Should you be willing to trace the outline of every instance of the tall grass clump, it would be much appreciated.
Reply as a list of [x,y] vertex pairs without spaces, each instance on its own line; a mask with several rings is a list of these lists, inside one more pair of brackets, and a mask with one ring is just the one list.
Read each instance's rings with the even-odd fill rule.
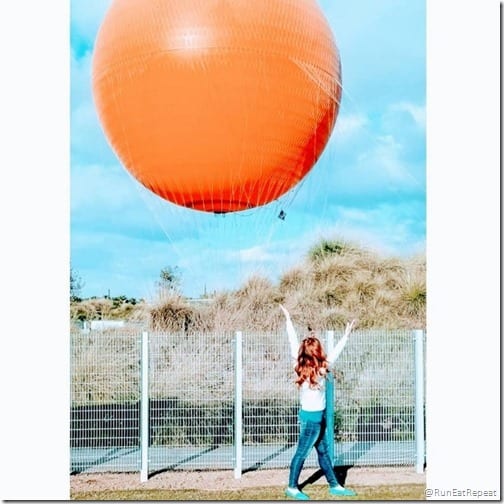
[[382,257],[375,253],[342,240],[324,240],[310,249],[304,261],[290,271],[285,272],[279,283],[280,296],[298,317],[309,318],[314,326],[326,329],[335,329],[343,327],[347,320],[357,318],[361,328],[386,328],[405,329],[425,327],[425,308],[426,302],[425,279],[425,262],[423,258],[406,259],[391,257]]
[[150,317],[149,324],[151,329],[156,330],[173,332],[177,332],[181,331],[185,333],[197,330],[208,329],[204,321],[203,313],[195,307],[190,305],[183,297],[177,294],[173,294],[164,298],[158,305],[153,306],[150,310]]

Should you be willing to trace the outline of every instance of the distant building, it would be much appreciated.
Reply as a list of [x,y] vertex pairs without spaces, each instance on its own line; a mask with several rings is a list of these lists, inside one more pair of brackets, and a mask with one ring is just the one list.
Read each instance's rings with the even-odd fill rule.
[[83,329],[84,331],[91,330],[101,330],[117,328],[122,328],[126,325],[124,320],[93,320],[91,321],[84,321],[84,325]]

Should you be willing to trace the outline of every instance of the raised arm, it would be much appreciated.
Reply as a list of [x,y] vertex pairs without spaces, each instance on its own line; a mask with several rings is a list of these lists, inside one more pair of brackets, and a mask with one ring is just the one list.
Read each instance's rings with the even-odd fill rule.
[[346,324],[345,332],[343,336],[329,353],[327,359],[330,365],[334,363],[341,353],[347,342],[350,334],[355,324],[355,320],[353,320]]
[[290,348],[291,355],[294,360],[296,360],[298,356],[299,346],[297,335],[290,317],[290,314],[284,306],[280,304],[280,307],[284,314],[286,319],[286,327]]

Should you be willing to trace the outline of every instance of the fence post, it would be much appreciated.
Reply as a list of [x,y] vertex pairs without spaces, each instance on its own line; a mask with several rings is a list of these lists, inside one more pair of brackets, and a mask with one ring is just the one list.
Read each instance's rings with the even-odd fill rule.
[[243,400],[242,393],[242,384],[243,380],[242,365],[242,332],[238,330],[235,334],[235,346],[234,350],[235,358],[235,390],[234,413],[234,455],[235,459],[234,474],[235,479],[241,478],[242,472],[242,404]]
[[[334,392],[334,376],[332,372],[327,375],[326,386],[326,438],[328,442],[330,461],[334,465],[335,460],[335,455],[334,422],[334,409],[335,405]],[[326,336],[327,354],[334,348],[334,331],[328,330]]]
[[141,407],[140,416],[140,437],[141,459],[141,463],[140,480],[142,483],[148,481],[148,459],[149,437],[149,363],[148,332],[144,331],[142,332],[141,347],[141,359],[140,363],[141,373],[141,396],[140,403]]
[[424,350],[423,346],[424,338],[424,334],[423,330],[414,330],[413,335],[415,343],[415,433],[416,455],[416,473],[422,473],[424,469],[425,453],[424,428]]

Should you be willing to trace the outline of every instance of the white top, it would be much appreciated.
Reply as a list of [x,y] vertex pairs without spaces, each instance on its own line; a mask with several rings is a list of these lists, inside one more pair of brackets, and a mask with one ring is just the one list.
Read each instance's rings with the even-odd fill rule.
[[[300,399],[301,409],[307,411],[321,411],[325,410],[326,403],[325,398],[325,385],[326,381],[325,377],[321,376],[318,378],[319,387],[310,389],[309,382],[306,381],[301,384],[300,391]],[[299,350],[299,343],[295,329],[289,315],[286,313],[286,326],[290,347],[291,355],[296,364]],[[331,366],[341,353],[348,340],[348,334],[345,334],[338,342],[330,352],[326,358]]]

